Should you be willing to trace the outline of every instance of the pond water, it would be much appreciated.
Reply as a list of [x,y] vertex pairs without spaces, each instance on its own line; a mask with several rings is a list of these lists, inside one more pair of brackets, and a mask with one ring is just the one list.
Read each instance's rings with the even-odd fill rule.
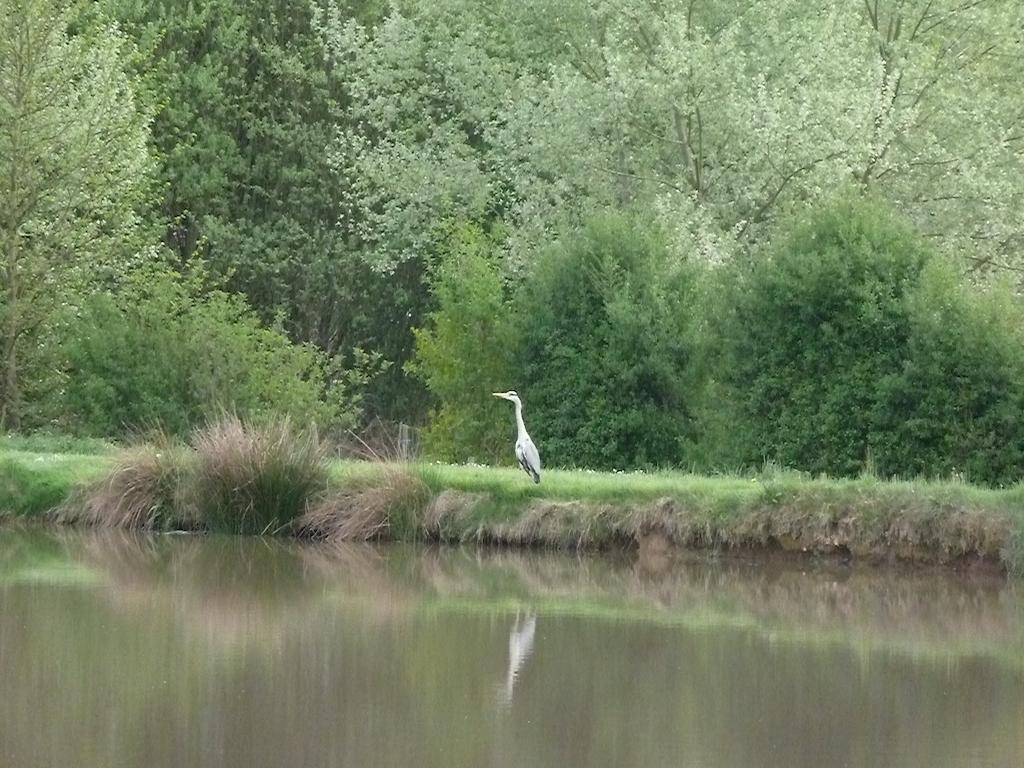
[[326,547],[257,539],[0,529],[0,764],[6,768],[149,766],[517,766],[678,766],[710,768],[861,766],[1008,768],[1024,765],[1024,586],[993,576],[732,559],[640,562],[631,554],[585,556],[401,546]]

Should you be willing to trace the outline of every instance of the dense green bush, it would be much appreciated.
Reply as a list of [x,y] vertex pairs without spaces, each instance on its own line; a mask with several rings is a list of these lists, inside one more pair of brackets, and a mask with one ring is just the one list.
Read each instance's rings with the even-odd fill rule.
[[1024,478],[1024,309],[1017,298],[1000,288],[984,290],[963,285],[952,266],[938,259],[922,273],[919,285],[909,300],[909,342],[899,371],[880,382],[871,440],[878,470],[885,475],[962,475],[971,481],[1004,484]]
[[809,472],[858,473],[867,458],[879,382],[899,369],[909,331],[907,299],[931,254],[914,233],[877,205],[845,202],[817,213],[736,277],[736,290],[725,299],[735,307],[725,340],[722,378],[730,385],[739,423],[734,433],[737,457],[745,464],[771,459]]
[[327,365],[322,353],[309,346],[292,344],[280,329],[264,327],[241,297],[215,290],[203,290],[201,277],[188,280],[166,271],[146,270],[129,278],[116,294],[100,293],[87,299],[63,334],[62,350],[66,362],[65,381],[55,419],[79,434],[113,436],[131,429],[157,426],[179,435],[225,409],[247,416],[287,415],[301,423],[315,421],[325,425],[351,416],[336,388],[327,385]]
[[599,468],[622,468],[676,464],[682,460],[684,447],[693,434],[688,402],[690,297],[693,269],[672,257],[656,229],[639,221],[612,214],[593,219],[583,230],[550,246],[516,296],[517,380],[510,383],[524,397],[528,427],[548,463]]
[[627,217],[603,216],[539,254],[530,271],[505,280],[494,242],[472,227],[456,233],[453,247],[436,271],[434,287],[439,303],[429,328],[418,332],[416,368],[440,403],[426,432],[428,452],[443,459],[509,460],[513,423],[509,406],[490,399],[490,391],[515,387],[523,396],[527,423],[547,465],[621,468],[684,463],[706,470],[758,466],[767,460],[799,470],[847,476],[870,470],[886,476],[961,475],[975,482],[1003,484],[1024,478],[1024,306],[1011,292],[969,285],[946,258],[936,255],[921,236],[878,202],[854,197],[843,199],[780,232],[773,246],[752,261],[707,270],[673,259],[655,230]]
[[430,327],[417,333],[416,369],[440,403],[425,434],[427,451],[441,459],[510,459],[514,427],[512,408],[490,396],[492,391],[517,389],[524,399],[526,423],[547,465],[621,468],[679,463],[692,426],[687,410],[688,344],[690,269],[671,258],[658,232],[641,222],[612,215],[596,218],[586,227],[547,248],[527,275],[515,275],[506,286],[493,242],[471,227],[457,231],[451,251],[438,267],[434,287],[440,308],[432,314]]
[[923,239],[886,209],[868,200],[843,200],[796,227],[748,269],[737,271],[733,290],[724,294],[732,315],[723,332],[719,373],[735,427],[723,454],[735,463],[756,464],[768,458],[801,470],[851,476],[869,467],[885,475],[931,475],[961,472],[976,482],[1005,482],[1020,478],[1024,467],[1024,363],[1021,309],[1010,295],[964,287],[951,266],[932,252]]
[[433,288],[439,308],[430,315],[430,326],[416,331],[416,356],[409,368],[423,379],[438,403],[422,436],[423,444],[429,454],[443,460],[460,461],[469,459],[493,461],[511,456],[507,437],[509,420],[508,405],[491,397],[492,392],[518,386],[511,374],[516,342],[512,332],[511,307],[506,299],[495,242],[475,226],[465,225],[452,231],[449,250],[442,256],[433,276]]

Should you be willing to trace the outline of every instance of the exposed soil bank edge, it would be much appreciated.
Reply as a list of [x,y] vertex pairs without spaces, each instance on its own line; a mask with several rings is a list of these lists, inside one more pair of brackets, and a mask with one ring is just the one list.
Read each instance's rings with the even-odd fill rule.
[[[673,547],[706,548],[778,549],[881,561],[959,565],[981,563],[1024,574],[1024,486],[995,490],[946,481],[882,481],[871,477],[848,480],[812,479],[793,473],[777,473],[753,478],[734,476],[707,477],[677,473],[629,474],[551,471],[537,487],[517,470],[418,463],[392,465],[340,462],[332,464],[327,498],[316,505],[319,518],[301,520],[287,529],[292,534],[320,538],[385,538],[592,549],[621,545],[637,546],[655,556]],[[0,452],[0,510],[19,516],[42,516],[75,523],[75,514],[67,514],[69,501],[115,466],[112,457],[8,452]]]

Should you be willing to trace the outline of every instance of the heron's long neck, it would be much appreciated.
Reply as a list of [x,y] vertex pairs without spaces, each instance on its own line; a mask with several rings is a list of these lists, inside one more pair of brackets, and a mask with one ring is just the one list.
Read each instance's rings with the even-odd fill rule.
[[527,433],[522,414],[522,406],[520,402],[515,402],[515,413],[517,425],[517,439],[521,439],[527,436]]

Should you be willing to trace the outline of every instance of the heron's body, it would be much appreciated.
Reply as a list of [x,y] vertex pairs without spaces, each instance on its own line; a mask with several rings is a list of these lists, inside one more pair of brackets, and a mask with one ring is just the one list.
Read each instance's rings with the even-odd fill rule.
[[515,404],[515,414],[517,426],[517,437],[515,445],[515,455],[522,469],[527,472],[536,484],[540,482],[541,463],[538,450],[527,432],[522,414],[522,404],[516,392],[511,391],[504,393],[494,393],[494,396],[509,400]]
[[539,483],[540,479],[540,459],[537,449],[528,435],[525,433],[516,440],[515,453],[520,466],[531,476],[535,483]]

